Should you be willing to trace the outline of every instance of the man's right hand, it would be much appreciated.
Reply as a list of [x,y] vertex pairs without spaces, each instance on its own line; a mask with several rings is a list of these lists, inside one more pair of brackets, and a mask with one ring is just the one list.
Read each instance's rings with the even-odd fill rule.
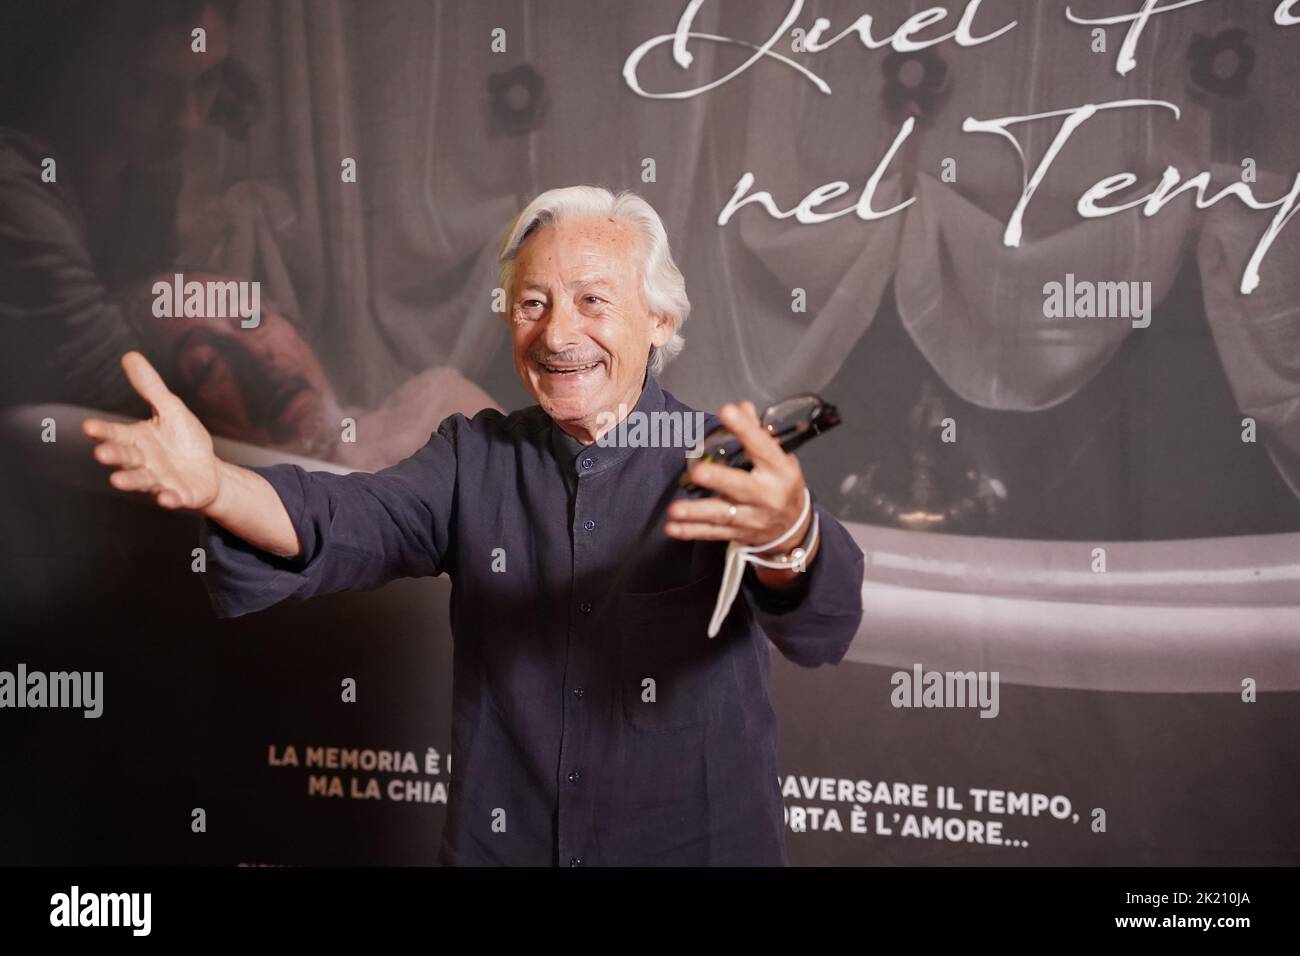
[[153,414],[149,420],[125,424],[91,418],[83,421],[82,430],[98,443],[93,453],[97,461],[115,468],[109,479],[115,489],[147,493],[163,508],[202,511],[212,505],[221,489],[222,475],[210,435],[203,425],[176,395],[169,390],[158,373],[139,352],[130,352],[122,357],[122,366],[132,387],[151,407]]
[[150,420],[124,424],[90,418],[83,422],[83,432],[97,441],[95,459],[114,468],[109,481],[117,489],[150,494],[159,506],[170,510],[185,509],[200,512],[259,549],[286,558],[300,554],[300,542],[287,510],[273,486],[258,473],[220,460],[215,454],[210,433],[181,400],[168,389],[157,372],[141,354],[132,351],[123,356],[122,365],[132,387],[148,402],[154,412]]

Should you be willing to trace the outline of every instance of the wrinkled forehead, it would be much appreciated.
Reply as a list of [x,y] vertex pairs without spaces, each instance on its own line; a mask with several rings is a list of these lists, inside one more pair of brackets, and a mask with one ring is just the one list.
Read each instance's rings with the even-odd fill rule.
[[632,286],[639,283],[643,251],[640,239],[634,227],[624,221],[602,217],[589,217],[541,226],[528,236],[521,245],[516,260],[514,279],[515,288],[535,287],[549,289],[557,285],[567,288],[583,288],[598,285],[611,287]]

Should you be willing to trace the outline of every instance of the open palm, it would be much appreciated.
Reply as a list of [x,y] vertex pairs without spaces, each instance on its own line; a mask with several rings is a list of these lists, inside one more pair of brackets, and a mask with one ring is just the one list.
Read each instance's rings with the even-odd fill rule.
[[98,442],[94,452],[96,460],[115,469],[110,476],[110,482],[116,489],[150,494],[162,508],[200,510],[213,502],[219,490],[221,479],[210,433],[180,399],[167,388],[160,375],[139,352],[130,352],[122,357],[122,366],[132,387],[153,408],[151,419],[132,423],[117,423],[91,418],[82,423],[83,432]]

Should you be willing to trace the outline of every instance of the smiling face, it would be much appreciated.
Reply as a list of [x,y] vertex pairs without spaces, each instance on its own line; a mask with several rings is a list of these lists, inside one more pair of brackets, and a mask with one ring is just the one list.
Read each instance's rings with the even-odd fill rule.
[[598,422],[602,413],[612,413],[615,420],[635,405],[640,395],[651,346],[663,346],[672,335],[671,321],[665,316],[650,312],[645,300],[641,269],[642,247],[634,228],[626,222],[604,217],[585,217],[542,226],[522,243],[516,261],[509,305],[516,372],[542,408],[562,429],[587,444],[599,438]]

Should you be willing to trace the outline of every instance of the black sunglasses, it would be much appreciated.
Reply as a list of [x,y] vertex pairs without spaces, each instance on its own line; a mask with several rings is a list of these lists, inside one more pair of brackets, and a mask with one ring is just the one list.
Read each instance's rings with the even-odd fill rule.
[[[787,398],[768,407],[760,418],[760,423],[778,442],[784,451],[791,452],[842,422],[838,410],[815,394],[808,393]],[[693,450],[692,459],[681,476],[680,483],[683,488],[692,489],[696,487],[691,481],[690,474],[695,465],[702,462],[712,462],[749,470],[754,466],[739,439],[726,427],[720,425],[709,432]]]

